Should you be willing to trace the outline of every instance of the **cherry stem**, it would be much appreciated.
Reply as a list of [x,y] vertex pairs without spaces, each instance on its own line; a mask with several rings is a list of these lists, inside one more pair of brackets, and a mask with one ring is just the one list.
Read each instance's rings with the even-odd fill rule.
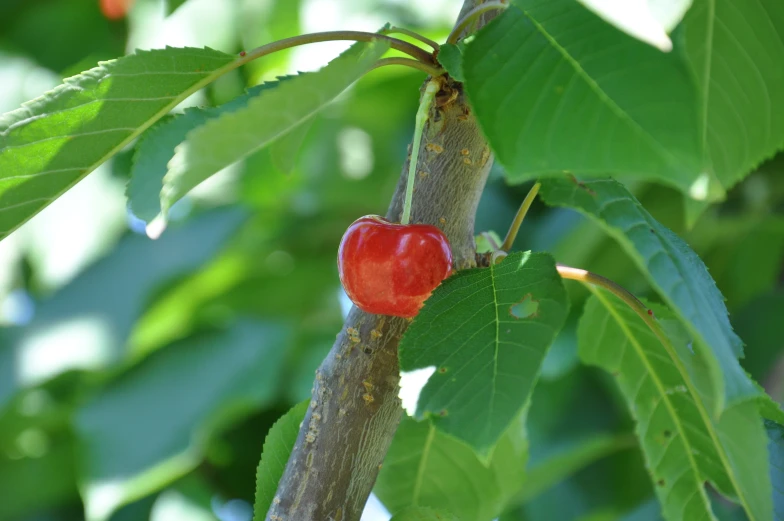
[[447,43],[451,44],[455,44],[459,41],[460,36],[468,26],[474,22],[483,14],[489,11],[499,9],[506,9],[509,3],[505,0],[498,0],[496,1],[491,1],[481,4],[470,11],[461,19],[457,23],[447,38]]
[[435,65],[435,61],[432,55],[423,49],[405,41],[382,34],[357,31],[328,31],[301,35],[279,40],[256,48],[246,53],[234,64],[238,66],[261,57],[286,49],[306,44],[330,41],[358,41],[363,42],[384,41],[388,42],[391,48],[407,54],[425,64]]
[[412,59],[400,57],[389,57],[378,60],[371,68],[371,70],[388,65],[400,65],[410,67],[424,72],[434,77],[442,75],[446,72],[443,69]]
[[591,286],[598,286],[612,293],[619,298],[631,308],[646,324],[662,343],[667,347],[670,343],[669,339],[654,316],[653,312],[632,293],[613,281],[597,274],[581,269],[570,267],[557,263],[556,268],[561,278],[579,281],[585,285],[595,294],[595,290]]
[[525,217],[537,194],[541,186],[540,182],[535,183],[526,196],[516,214],[513,222],[509,229],[501,247],[500,250],[506,251],[510,251]]
[[414,31],[407,29],[393,26],[388,29],[379,32],[386,35],[391,34],[401,34],[406,35],[419,41],[431,47],[435,50],[440,49],[440,45],[436,42]]
[[404,205],[401,220],[401,224],[405,225],[409,223],[410,219],[414,185],[416,174],[418,158],[424,126],[428,118],[430,107],[435,96],[439,89],[439,83],[431,78],[427,85],[418,109],[415,120],[415,128],[409,165]]

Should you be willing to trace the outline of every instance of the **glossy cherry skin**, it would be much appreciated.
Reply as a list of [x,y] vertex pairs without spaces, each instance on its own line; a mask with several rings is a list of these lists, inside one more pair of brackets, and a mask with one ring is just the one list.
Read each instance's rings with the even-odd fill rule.
[[435,226],[418,224],[405,225],[392,223],[381,217],[371,215],[360,218],[350,225],[341,241],[338,254],[338,267],[341,283],[348,296],[357,307],[369,313],[405,317],[414,317],[435,288],[451,273],[453,260],[449,243],[444,233]]
[[101,10],[105,17],[110,20],[118,20],[124,18],[131,6],[134,0],[100,0],[100,4]]

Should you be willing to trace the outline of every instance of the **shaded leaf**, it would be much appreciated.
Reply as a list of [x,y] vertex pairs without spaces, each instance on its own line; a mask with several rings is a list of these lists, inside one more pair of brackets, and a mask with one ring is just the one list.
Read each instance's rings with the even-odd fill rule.
[[285,173],[289,173],[293,171],[296,166],[298,152],[309,132],[314,120],[310,118],[273,142],[270,147],[270,154],[274,165],[281,171]]
[[[759,164],[784,146],[784,80],[779,72],[784,61],[784,3],[777,0],[758,0],[746,2],[736,2],[732,0],[696,1],[684,19],[685,55],[695,75],[700,96],[699,126],[705,152],[704,167],[712,176],[703,180],[713,182],[714,175],[726,190],[743,178]],[[698,196],[701,189],[699,184],[692,188],[692,195]]]
[[547,254],[526,252],[511,254],[499,264],[485,269],[465,270],[448,279],[438,287],[409,327],[400,344],[401,369],[407,371],[432,366],[437,368],[421,392],[417,407],[417,417],[431,416],[438,429],[466,441],[485,456],[528,401],[538,376],[544,357],[556,334],[563,325],[567,314],[566,294],[551,257]]
[[539,461],[531,461],[525,477],[525,481],[521,493],[516,496],[515,502],[525,502],[585,467],[611,454],[634,445],[634,438],[629,434],[618,435],[598,434],[572,443],[567,447],[563,447],[551,454],[539,458]]
[[578,330],[580,356],[586,363],[599,366],[614,375],[637,422],[637,432],[665,518],[669,520],[715,519],[704,485],[706,479],[725,495],[738,498],[752,520],[770,520],[770,485],[765,474],[766,460],[761,423],[755,402],[744,401],[726,409],[718,421],[710,415],[710,396],[703,395],[705,368],[700,354],[690,354],[687,345],[687,338],[674,316],[664,308],[653,306],[658,322],[663,323],[669,337],[666,341],[658,338],[626,304],[604,290],[593,289]]
[[193,469],[200,462],[210,433],[223,425],[256,409],[274,397],[283,356],[281,345],[287,332],[278,326],[252,322],[241,322],[225,332],[196,336],[176,343],[153,354],[113,382],[80,409],[75,422],[81,449],[81,488],[84,495],[88,520],[104,520],[119,506],[153,492]]
[[525,475],[524,469],[528,452],[523,433],[522,417],[516,420],[495,446],[489,462],[485,463],[468,445],[439,431],[430,420],[418,422],[407,416],[402,421],[385,459],[373,491],[394,515],[408,507],[428,507],[446,510],[455,514],[462,521],[486,521],[497,516],[514,493],[519,490]]
[[256,492],[254,510],[254,519],[260,521],[264,520],[277,490],[279,482],[283,474],[290,455],[295,444],[299,431],[299,427],[305,415],[310,404],[310,398],[293,407],[272,426],[266,437],[257,471],[256,484]]
[[770,464],[771,480],[773,487],[773,502],[775,518],[778,521],[784,519],[784,427],[775,422],[766,419],[765,424],[766,431],[769,439],[768,444],[768,449],[770,456]]
[[133,55],[103,63],[98,67],[66,80],[64,84],[0,118],[0,240],[129,143],[148,127],[189,95],[222,73],[236,57],[210,49],[168,48],[164,50],[140,51]]
[[370,44],[357,44],[319,71],[295,77],[249,102],[245,108],[226,114],[205,124],[188,134],[186,141],[177,147],[164,180],[164,187],[161,193],[161,205],[164,213],[188,191],[218,171],[245,157],[308,120],[369,70],[375,62],[388,48],[388,44],[380,41]]
[[611,179],[603,179],[581,182],[565,179],[551,179],[543,182],[541,194],[547,204],[574,208],[596,221],[614,238],[619,242],[671,308],[676,310],[693,336],[695,347],[704,357],[709,369],[715,400],[713,414],[719,414],[725,405],[756,396],[758,392],[740,366],[737,360],[743,354],[743,344],[730,325],[724,300],[701,260],[682,239],[655,220],[623,185]]

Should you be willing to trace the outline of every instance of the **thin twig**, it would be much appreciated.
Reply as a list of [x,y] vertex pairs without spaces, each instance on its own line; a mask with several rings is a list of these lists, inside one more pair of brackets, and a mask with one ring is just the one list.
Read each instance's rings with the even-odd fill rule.
[[431,76],[436,77],[444,74],[445,70],[441,68],[437,67],[412,59],[400,57],[389,57],[378,60],[370,70],[389,65],[401,65],[417,69],[426,73]]
[[414,31],[407,29],[393,26],[388,29],[380,32],[385,35],[392,34],[403,34],[415,39],[431,47],[435,50],[439,50],[440,45],[436,42]]
[[391,48],[403,52],[424,63],[434,65],[435,61],[431,54],[423,49],[405,41],[382,34],[357,31],[330,31],[326,32],[313,33],[287,38],[264,45],[242,54],[240,59],[235,63],[242,65],[260,57],[286,49],[306,44],[330,41],[359,41],[363,42],[384,41],[388,42]]
[[508,5],[507,1],[501,0],[487,2],[476,7],[467,13],[455,26],[447,38],[447,43],[453,44],[457,43],[463,31],[481,15],[489,11],[499,9],[506,9]]

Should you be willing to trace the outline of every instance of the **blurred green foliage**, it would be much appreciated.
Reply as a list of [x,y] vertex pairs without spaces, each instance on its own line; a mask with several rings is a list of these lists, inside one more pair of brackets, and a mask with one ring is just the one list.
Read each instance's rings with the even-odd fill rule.
[[[117,157],[0,244],[0,521],[248,520],[254,500],[256,467],[267,430],[286,410],[309,396],[313,374],[342,324],[340,289],[335,263],[336,248],[345,227],[361,214],[383,213],[396,184],[410,138],[422,74],[385,67],[371,73],[315,119],[294,162],[287,163],[265,149],[220,174],[173,207],[170,227],[155,241],[146,238],[144,224],[126,210],[123,195],[131,151]],[[187,0],[168,17],[164,0],[137,0],[126,21],[109,22],[101,16],[97,0],[5,0],[0,3],[0,110],[11,110],[70,75],[138,47],[208,45],[229,53],[306,31],[344,28],[375,30],[385,22],[413,28],[442,41],[461,6],[456,0],[433,2],[378,0]],[[588,292],[568,283],[572,312],[545,363],[528,418],[531,467],[545,470],[549,458],[577,451],[582,463],[551,478],[555,484],[504,514],[503,521],[568,519],[659,520],[659,513],[639,449],[626,441],[634,426],[622,397],[606,373],[578,365],[575,328]],[[746,344],[744,366],[778,400],[784,399],[784,329],[784,157],[771,159],[729,193],[726,202],[706,208],[688,230],[683,197],[663,186],[640,183],[629,187],[655,218],[683,237],[703,259],[727,300],[733,326]],[[560,261],[610,277],[640,295],[654,295],[636,266],[600,228],[573,211],[535,204],[517,242],[517,249],[549,250]],[[343,49],[324,45],[285,52],[257,63],[210,86],[187,104],[219,105],[265,78],[323,65]],[[529,185],[507,186],[496,166],[480,205],[476,231],[493,230],[502,235]],[[613,450],[587,451],[596,440],[622,440]],[[725,505],[721,518],[737,519],[737,508]]]

